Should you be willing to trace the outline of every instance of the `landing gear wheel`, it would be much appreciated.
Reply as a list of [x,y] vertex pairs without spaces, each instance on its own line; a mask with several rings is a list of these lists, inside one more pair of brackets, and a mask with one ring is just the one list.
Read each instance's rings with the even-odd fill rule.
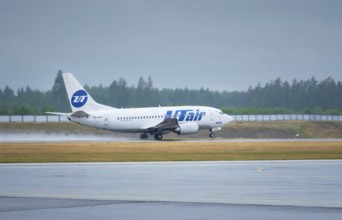
[[216,137],[215,136],[215,134],[213,133],[209,133],[209,137],[212,138]]
[[163,135],[160,133],[158,133],[154,135],[155,140],[162,140],[163,139]]
[[148,134],[144,133],[140,135],[140,139],[143,140],[147,140],[148,138]]

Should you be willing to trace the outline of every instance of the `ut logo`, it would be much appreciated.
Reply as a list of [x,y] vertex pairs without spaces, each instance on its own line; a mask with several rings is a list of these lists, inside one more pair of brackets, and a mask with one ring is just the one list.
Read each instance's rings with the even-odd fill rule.
[[82,90],[79,90],[75,92],[71,98],[71,102],[74,107],[79,108],[85,105],[87,101],[88,97],[86,91]]

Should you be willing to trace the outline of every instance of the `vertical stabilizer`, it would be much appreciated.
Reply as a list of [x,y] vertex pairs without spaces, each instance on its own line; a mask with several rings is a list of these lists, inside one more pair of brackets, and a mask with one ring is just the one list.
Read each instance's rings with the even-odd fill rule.
[[69,101],[73,112],[81,111],[88,112],[102,110],[114,109],[113,108],[108,106],[97,103],[89,94],[71,73],[63,73],[63,78],[67,92]]

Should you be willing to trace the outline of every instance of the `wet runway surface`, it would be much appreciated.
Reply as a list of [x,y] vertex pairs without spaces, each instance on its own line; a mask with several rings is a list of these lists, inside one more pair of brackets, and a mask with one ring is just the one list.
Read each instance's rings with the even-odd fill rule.
[[32,164],[0,164],[0,219],[133,219],[282,219],[342,219],[342,160],[325,160],[323,161],[255,161],[233,162],[171,162],[149,163],[86,163]]
[[[137,134],[104,135],[88,134],[78,134],[56,133],[49,133],[40,132],[36,133],[0,133],[0,143],[21,143],[44,142],[156,142],[151,135],[148,140],[140,140],[139,135]],[[226,139],[218,137],[213,139],[207,138],[191,138],[184,136],[176,136],[176,138],[172,137],[165,136],[163,141],[182,142],[310,142],[314,141],[325,142],[342,142],[342,138],[322,138],[318,139],[308,138],[278,139]]]

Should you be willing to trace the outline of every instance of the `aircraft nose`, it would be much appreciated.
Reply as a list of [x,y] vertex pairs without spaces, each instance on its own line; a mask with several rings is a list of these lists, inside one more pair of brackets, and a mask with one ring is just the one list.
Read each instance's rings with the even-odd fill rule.
[[234,120],[232,117],[226,114],[224,116],[224,124],[230,123],[230,122]]

